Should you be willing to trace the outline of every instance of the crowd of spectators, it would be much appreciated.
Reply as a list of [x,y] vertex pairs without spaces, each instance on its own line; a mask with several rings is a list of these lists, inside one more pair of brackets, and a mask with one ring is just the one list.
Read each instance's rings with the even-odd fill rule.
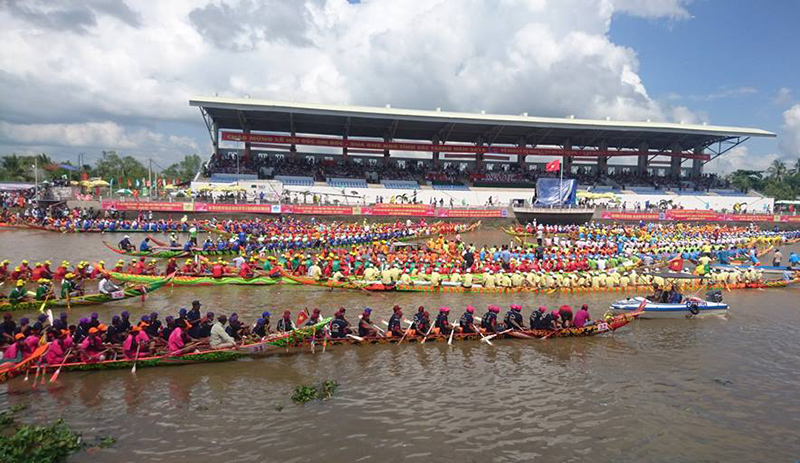
[[[277,176],[298,176],[313,177],[315,181],[325,181],[331,178],[343,178],[364,179],[371,183],[378,183],[382,180],[413,180],[455,184],[475,182],[504,184],[520,182],[535,183],[539,177],[559,177],[561,172],[545,172],[541,166],[522,166],[516,163],[509,164],[491,163],[478,171],[459,162],[441,162],[436,166],[410,161],[393,161],[387,164],[380,158],[320,159],[300,155],[296,157],[255,154],[237,162],[235,152],[221,151],[219,155],[213,157],[206,167],[208,173],[235,173],[258,174],[260,178],[273,178]],[[726,189],[731,187],[729,183],[715,174],[705,174],[694,178],[662,176],[651,173],[637,173],[635,167],[611,167],[612,173],[600,175],[587,166],[577,166],[564,173],[564,178],[576,179],[580,185],[596,186],[603,185],[623,189],[633,187],[644,187],[656,190],[687,190],[708,191],[712,189]]]

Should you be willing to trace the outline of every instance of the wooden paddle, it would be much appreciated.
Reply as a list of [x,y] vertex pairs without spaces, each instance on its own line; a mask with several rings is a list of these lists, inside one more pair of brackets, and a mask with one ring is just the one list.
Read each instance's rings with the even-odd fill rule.
[[137,346],[136,355],[135,353],[134,363],[131,370],[131,373],[135,375],[136,371],[137,363],[140,349],[141,343],[138,343]]
[[488,337],[485,336],[480,330],[480,328],[476,327],[478,333],[481,337],[481,342],[484,342],[491,346],[493,346],[493,345]]
[[452,346],[453,338],[455,331],[456,331],[454,326],[451,326],[451,332],[449,336],[448,343],[448,345]]
[[347,334],[346,336],[359,342],[363,342],[365,339],[362,337],[355,335],[351,334]]
[[434,323],[431,323],[431,325],[420,343],[420,344],[424,344],[426,341],[429,335],[434,327]]
[[72,348],[70,348],[67,352],[62,363],[61,364],[50,379],[49,383],[55,383],[59,375],[64,364],[66,364],[70,354],[72,352]]

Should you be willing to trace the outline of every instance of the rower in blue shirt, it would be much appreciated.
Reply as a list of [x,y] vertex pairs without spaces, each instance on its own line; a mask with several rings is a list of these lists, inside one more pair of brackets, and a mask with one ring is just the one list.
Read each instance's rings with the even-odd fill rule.
[[139,251],[146,252],[151,250],[151,248],[149,244],[150,239],[151,238],[147,237],[141,243],[139,247]]

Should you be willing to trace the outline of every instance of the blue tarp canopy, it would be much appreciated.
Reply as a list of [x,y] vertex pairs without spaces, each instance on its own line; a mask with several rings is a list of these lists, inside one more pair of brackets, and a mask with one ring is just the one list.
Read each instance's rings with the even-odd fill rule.
[[577,180],[573,179],[563,179],[563,181],[558,178],[538,178],[536,185],[536,199],[535,206],[561,206],[559,205],[569,206],[576,205]]

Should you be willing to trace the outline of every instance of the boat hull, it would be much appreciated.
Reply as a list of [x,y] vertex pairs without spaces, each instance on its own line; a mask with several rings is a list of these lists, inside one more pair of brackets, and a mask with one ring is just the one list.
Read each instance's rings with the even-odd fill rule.
[[[670,319],[687,318],[711,316],[725,316],[728,312],[728,304],[720,302],[714,302],[698,300],[696,301],[691,300],[677,304],[672,304],[648,302],[639,318],[654,319]],[[635,312],[644,298],[638,297],[619,301],[612,304],[610,310],[616,314]]]

